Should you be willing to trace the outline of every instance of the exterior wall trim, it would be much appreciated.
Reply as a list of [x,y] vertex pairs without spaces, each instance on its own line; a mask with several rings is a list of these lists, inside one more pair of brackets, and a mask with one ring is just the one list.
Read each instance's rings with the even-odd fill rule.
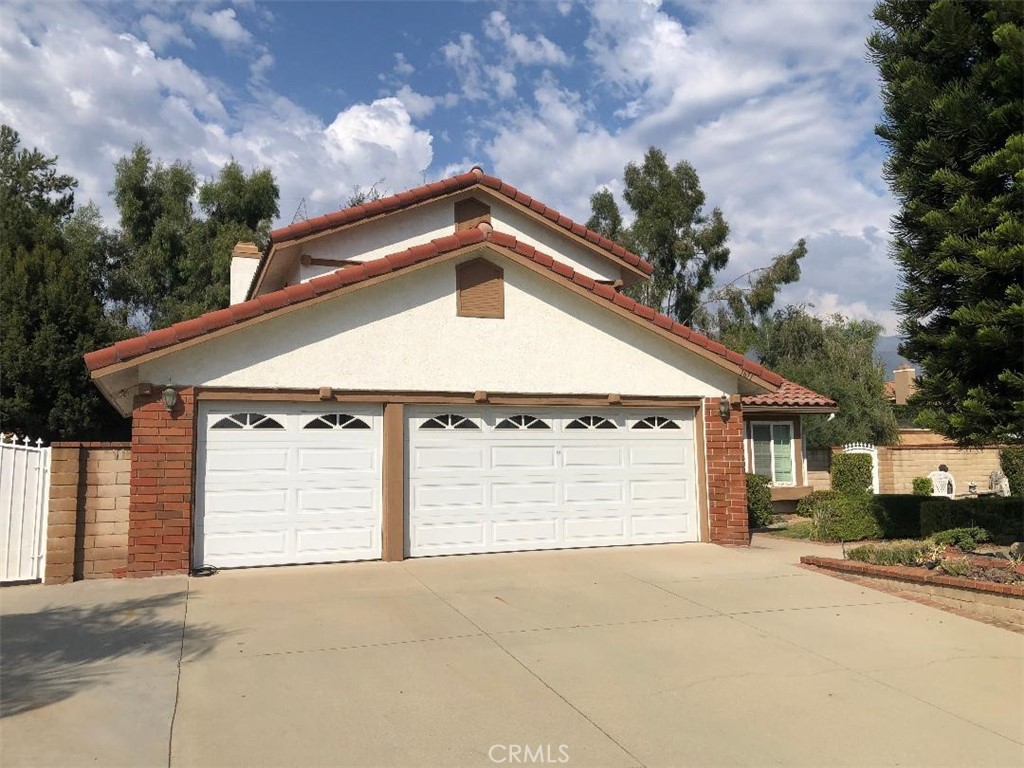
[[382,560],[389,562],[404,560],[406,548],[406,519],[405,414],[404,403],[384,403],[383,415],[382,488]]

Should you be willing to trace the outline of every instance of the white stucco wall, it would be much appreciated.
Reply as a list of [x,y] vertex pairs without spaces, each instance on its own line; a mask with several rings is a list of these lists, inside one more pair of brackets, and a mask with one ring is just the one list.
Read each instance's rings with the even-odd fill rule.
[[[314,258],[362,261],[368,261],[454,233],[454,201],[449,199],[427,204],[305,243],[301,247],[301,252]],[[622,269],[611,257],[605,258],[580,245],[557,229],[553,229],[488,195],[481,194],[479,199],[491,205],[492,227],[546,252],[584,274],[598,280],[612,281],[622,278]],[[332,271],[333,267],[298,264],[287,280],[288,285],[305,281]]]
[[492,224],[496,230],[510,234],[520,240],[551,255],[564,263],[571,265],[576,270],[596,280],[614,281],[623,277],[621,268],[610,255],[606,258],[577,243],[555,225],[547,226],[524,214],[509,205],[504,204],[496,200],[490,200]]
[[353,390],[472,391],[581,394],[617,392],[623,394],[665,396],[714,396],[737,390],[737,376],[537,274],[486,250],[485,254],[505,270],[505,319],[460,318],[456,316],[455,262],[446,262],[217,338],[140,366],[139,381],[205,386],[312,389],[325,386]]
[[259,258],[233,256],[230,265],[230,304],[234,305],[245,300],[246,295],[259,264]]

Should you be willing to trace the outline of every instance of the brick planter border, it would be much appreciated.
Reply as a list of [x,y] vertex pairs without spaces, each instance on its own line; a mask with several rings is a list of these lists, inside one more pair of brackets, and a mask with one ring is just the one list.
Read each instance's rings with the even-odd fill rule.
[[1024,599],[1024,585],[985,582],[928,571],[922,574],[920,568],[900,566],[884,566],[856,561],[814,556],[801,556],[801,563],[841,572],[918,584],[934,584],[977,592],[1006,596]]

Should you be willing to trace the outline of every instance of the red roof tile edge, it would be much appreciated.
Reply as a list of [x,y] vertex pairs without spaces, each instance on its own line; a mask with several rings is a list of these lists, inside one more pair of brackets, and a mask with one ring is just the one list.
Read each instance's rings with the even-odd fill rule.
[[558,275],[567,282],[629,312],[657,329],[668,332],[691,344],[704,348],[744,371],[774,386],[782,386],[786,381],[781,376],[727,349],[723,346],[601,283],[576,272],[570,267],[507,234],[481,228],[473,228],[364,263],[343,268],[331,273],[219,310],[85,354],[85,364],[93,371],[138,357],[288,306],[299,304],[312,298],[464,248],[487,241],[494,247],[511,251]]
[[271,231],[271,244],[283,243],[356,222],[374,216],[395,211],[480,184],[537,213],[562,228],[598,247],[620,260],[648,275],[653,274],[653,266],[624,247],[576,222],[528,195],[494,177],[477,169],[376,200],[333,212]]
[[789,380],[784,380],[779,391],[772,393],[744,396],[741,403],[745,406],[772,407],[808,407],[835,408],[837,403],[829,398]]

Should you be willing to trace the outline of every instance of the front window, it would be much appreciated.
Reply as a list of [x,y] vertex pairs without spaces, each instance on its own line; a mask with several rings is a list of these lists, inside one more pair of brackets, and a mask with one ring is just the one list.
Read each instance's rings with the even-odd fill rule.
[[752,458],[752,469],[755,474],[762,475],[777,485],[793,485],[795,481],[794,472],[793,431],[791,423],[752,423],[751,428]]

